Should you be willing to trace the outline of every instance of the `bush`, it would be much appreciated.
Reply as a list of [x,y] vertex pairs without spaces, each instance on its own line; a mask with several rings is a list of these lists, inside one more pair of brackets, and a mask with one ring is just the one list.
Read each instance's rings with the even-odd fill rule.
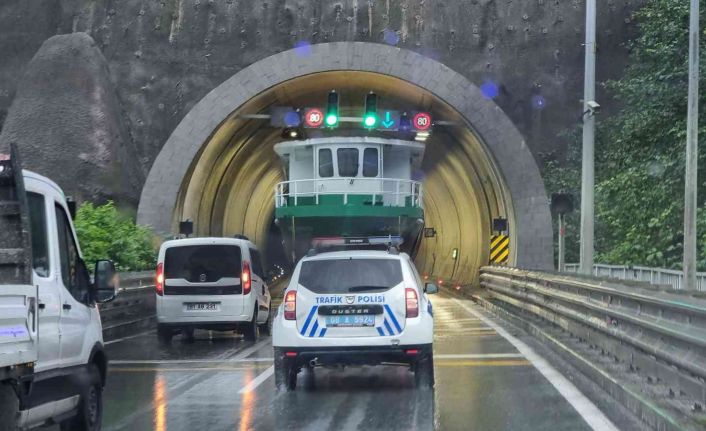
[[153,236],[150,230],[144,226],[136,225],[130,217],[120,214],[112,201],[96,207],[91,203],[84,203],[78,210],[74,222],[85,261],[91,270],[96,260],[103,259],[111,259],[116,265],[118,271],[136,271],[150,269],[154,267],[156,259],[156,251],[152,241]]

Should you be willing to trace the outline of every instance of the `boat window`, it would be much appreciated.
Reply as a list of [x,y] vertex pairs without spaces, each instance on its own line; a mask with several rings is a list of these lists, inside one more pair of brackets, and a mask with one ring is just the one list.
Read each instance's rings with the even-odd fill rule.
[[329,149],[319,149],[319,177],[325,178],[333,176],[333,168],[332,151]]
[[363,156],[363,177],[378,177],[378,152],[377,148],[365,148]]
[[341,177],[356,177],[358,173],[359,163],[359,151],[355,148],[340,148],[337,150],[338,170],[338,175]]

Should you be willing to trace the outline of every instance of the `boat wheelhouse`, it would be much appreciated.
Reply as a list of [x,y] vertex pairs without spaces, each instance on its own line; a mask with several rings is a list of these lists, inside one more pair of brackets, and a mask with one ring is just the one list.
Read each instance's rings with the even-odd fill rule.
[[282,142],[273,147],[281,159],[287,180],[277,184],[275,192],[275,217],[293,261],[304,255],[310,248],[320,245],[395,244],[411,254],[415,251],[423,225],[422,183],[413,179],[413,174],[420,168],[425,146],[419,142],[369,137],[335,137]]

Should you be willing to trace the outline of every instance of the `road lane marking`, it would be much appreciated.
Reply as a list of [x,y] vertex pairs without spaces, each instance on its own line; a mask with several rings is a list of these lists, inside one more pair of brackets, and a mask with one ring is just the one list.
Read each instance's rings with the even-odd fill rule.
[[119,367],[111,368],[109,372],[148,372],[152,373],[163,372],[198,372],[221,371],[237,371],[239,372],[256,369],[254,370],[264,369],[254,364],[251,366],[232,366],[196,367],[172,367],[168,368],[156,367]]
[[517,358],[524,358],[523,354],[515,353],[500,353],[496,354],[433,354],[434,359],[442,359],[440,360],[449,359],[494,359]]
[[261,340],[252,346],[241,351],[232,359],[237,360],[243,359],[259,350],[265,346],[269,344],[270,340],[269,338]]
[[486,367],[509,366],[529,366],[533,364],[525,359],[520,360],[517,359],[513,360],[487,360],[465,361],[437,361],[434,366],[447,367]]
[[529,346],[509,333],[503,328],[496,323],[479,312],[473,309],[458,299],[453,298],[454,301],[468,312],[481,320],[489,326],[493,328],[503,337],[509,342],[532,363],[535,367],[557,390],[574,408],[590,427],[595,430],[608,431],[618,431],[618,428],[584,395],[565,377],[549,364],[545,359],[540,356]]
[[176,364],[219,364],[238,363],[261,362],[273,362],[274,358],[270,357],[264,358],[254,358],[232,359],[205,359],[183,360],[110,360],[109,365],[158,365],[165,364],[163,365]]
[[154,332],[154,330],[148,330],[150,331],[145,331],[140,333],[129,336],[128,336],[105,342],[104,341],[104,345],[108,345],[130,339],[149,334]]
[[239,391],[239,394],[243,394],[248,393],[254,391],[257,387],[274,374],[274,366],[271,366],[264,371]]

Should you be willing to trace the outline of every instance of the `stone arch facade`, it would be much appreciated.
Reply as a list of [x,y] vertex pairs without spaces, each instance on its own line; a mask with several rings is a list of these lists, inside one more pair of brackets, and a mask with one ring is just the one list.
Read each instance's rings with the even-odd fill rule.
[[458,112],[466,121],[468,126],[483,144],[508,192],[513,221],[511,234],[514,245],[514,264],[519,267],[549,269],[553,268],[552,225],[547,196],[536,162],[525,141],[513,123],[493,101],[485,98],[477,87],[463,76],[437,61],[410,51],[386,45],[358,42],[338,42],[314,45],[304,53],[296,50],[288,50],[263,59],[240,71],[207,94],[181,121],[159,153],[151,169],[142,191],[138,211],[138,223],[152,226],[158,232],[172,232],[172,215],[177,203],[179,191],[192,163],[203,145],[227,117],[242,105],[262,92],[281,83],[310,74],[335,71],[360,71],[388,75],[408,82],[437,96]]

